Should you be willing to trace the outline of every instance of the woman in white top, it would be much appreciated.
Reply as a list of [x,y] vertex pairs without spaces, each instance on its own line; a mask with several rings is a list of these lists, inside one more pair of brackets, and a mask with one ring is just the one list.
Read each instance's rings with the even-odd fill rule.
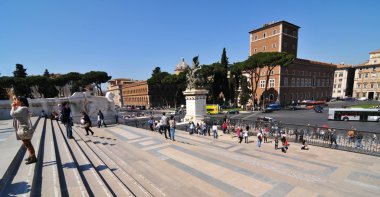
[[217,139],[218,137],[217,128],[218,130],[217,125],[213,125],[212,128],[214,136],[214,139]]
[[243,136],[245,140],[245,143],[248,143],[248,138],[249,126],[246,126],[246,127],[243,133]]

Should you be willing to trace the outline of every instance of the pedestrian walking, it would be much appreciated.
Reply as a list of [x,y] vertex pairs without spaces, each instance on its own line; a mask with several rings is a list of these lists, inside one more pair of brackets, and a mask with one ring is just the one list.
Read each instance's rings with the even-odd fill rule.
[[90,119],[86,112],[82,111],[81,114],[82,114],[81,121],[81,122],[84,126],[84,128],[86,132],[86,136],[90,135],[89,134],[90,131],[92,136],[94,133],[90,127],[92,127],[92,124]]
[[363,136],[362,132],[358,132],[356,142],[356,147],[358,148],[362,148],[362,144]]
[[29,106],[28,100],[24,97],[14,97],[13,100],[11,109],[10,114],[13,118],[13,125],[15,129],[16,135],[16,139],[22,141],[24,146],[28,150],[29,154],[25,164],[31,164],[37,162],[37,158],[35,154],[35,150],[31,142],[32,136],[33,138],[34,129],[30,119],[30,115]]
[[104,116],[102,112],[100,111],[102,110],[99,110],[98,115],[98,123],[97,121],[98,128],[100,128],[102,124],[104,127],[108,127],[107,126],[104,121]]
[[168,117],[167,119],[165,112],[162,113],[163,116],[161,117],[160,124],[161,132],[165,133],[164,134],[166,139],[170,139],[167,137],[167,129],[168,123],[167,125],[168,121]]
[[281,149],[283,153],[286,153],[288,149],[289,144],[287,138],[286,139],[286,135],[287,134],[283,133],[281,138],[282,144],[283,145]]
[[337,148],[338,144],[337,146],[337,140],[336,142],[337,138],[336,133],[335,134],[335,129],[332,129],[330,133],[328,134],[330,134],[329,139],[330,137],[330,146],[328,147],[332,148],[332,145],[335,144],[334,148]]
[[236,132],[238,139],[239,139],[238,143],[241,143],[243,139],[243,134],[240,127],[237,127]]
[[279,139],[278,138],[278,134],[276,133],[274,137],[275,145],[275,150],[279,149],[278,148]]
[[175,134],[176,122],[173,115],[171,115],[170,118],[169,122],[170,132],[170,139],[173,141],[175,141]]
[[268,143],[267,138],[268,133],[266,132],[264,132],[263,135],[264,143]]
[[222,124],[223,134],[226,134],[227,127],[227,123],[225,122]]
[[258,142],[258,147],[260,148],[261,147],[262,137],[262,132],[260,132],[257,134]]
[[217,132],[218,128],[216,124],[215,123],[212,127],[214,139],[217,139],[218,137],[218,133]]
[[153,130],[154,132],[153,124],[154,126],[154,121],[153,117],[151,117],[148,122],[150,128],[152,132]]
[[189,124],[190,124],[189,129],[190,127],[190,131],[189,133],[191,136],[194,132],[195,128],[194,122],[191,121]]
[[246,126],[246,128],[243,133],[244,139],[246,144],[247,142],[248,144],[248,138],[249,126]]
[[70,103],[68,102],[63,102],[62,104],[62,108],[61,112],[60,121],[65,125],[66,129],[67,138],[69,139],[73,139],[72,134],[72,127],[73,125],[71,112]]

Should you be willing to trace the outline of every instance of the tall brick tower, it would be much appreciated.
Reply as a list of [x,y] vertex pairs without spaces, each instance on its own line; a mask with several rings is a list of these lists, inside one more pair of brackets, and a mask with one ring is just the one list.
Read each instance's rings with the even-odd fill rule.
[[260,52],[286,52],[290,54],[294,54],[297,58],[298,38],[298,30],[300,27],[285,21],[281,21],[277,22],[273,22],[263,25],[263,27],[253,30],[250,32],[250,55]]

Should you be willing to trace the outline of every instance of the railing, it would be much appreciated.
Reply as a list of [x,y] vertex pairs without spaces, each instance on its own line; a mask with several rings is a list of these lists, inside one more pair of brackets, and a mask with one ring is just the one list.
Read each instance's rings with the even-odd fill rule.
[[[235,129],[240,126],[243,130],[247,126],[249,126],[249,136],[255,136],[260,131],[265,131],[268,127],[268,132],[267,137],[272,140],[276,134],[279,135],[284,132],[289,142],[296,143],[301,143],[305,139],[307,144],[312,145],[329,148],[371,155],[380,156],[380,141],[377,137],[377,133],[366,131],[355,131],[355,137],[348,137],[348,131],[344,129],[334,128],[329,128],[313,125],[301,125],[282,123],[281,122],[277,123],[257,121],[237,119],[228,119],[228,132],[233,135],[235,135]],[[149,129],[148,117],[146,118],[137,118],[123,119],[118,122],[126,125],[140,128]],[[221,126],[226,119],[221,117],[205,117],[205,122],[209,129],[214,124]],[[177,129],[189,131],[189,124],[177,125]],[[175,121],[179,122],[182,117],[177,116]],[[333,132],[330,130],[336,130]]]
[[[254,136],[260,131],[265,131],[268,127],[268,138],[273,138],[275,134],[280,135],[281,133],[285,133],[288,141],[295,143],[301,143],[305,139],[307,144],[312,145],[331,148],[348,151],[371,155],[380,156],[380,141],[377,137],[378,134],[374,132],[364,131],[354,131],[355,135],[349,138],[347,129],[331,128],[315,125],[300,125],[283,123],[246,120],[238,119],[227,119],[228,123],[228,128],[230,133],[234,133],[236,128],[239,126],[243,129],[247,126],[249,126],[249,135]],[[210,125],[214,124],[221,125],[226,119],[218,117],[206,117],[205,122]]]

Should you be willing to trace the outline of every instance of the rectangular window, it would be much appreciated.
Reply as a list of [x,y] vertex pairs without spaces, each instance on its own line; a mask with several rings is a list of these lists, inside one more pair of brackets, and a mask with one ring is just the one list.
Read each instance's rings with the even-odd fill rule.
[[358,78],[361,78],[361,73],[359,73],[358,76]]
[[363,88],[367,88],[367,83],[364,83],[363,86]]
[[378,89],[380,89],[380,83],[378,83]]
[[301,80],[301,86],[305,86],[305,79],[303,77]]
[[361,84],[359,83],[357,83],[357,88],[360,88]]
[[265,80],[260,80],[260,88],[265,88]]
[[374,78],[376,78],[376,73],[372,73],[371,77]]
[[339,74],[339,77],[343,77],[343,73],[341,71]]
[[292,78],[291,81],[291,86],[295,87],[293,86],[297,85],[295,83],[295,78]]
[[338,88],[341,88],[341,84],[340,85],[339,83]]
[[266,50],[266,46],[264,46],[263,48],[264,52]]
[[255,40],[259,39],[258,38],[257,34],[256,36],[255,34]]
[[[284,84],[283,84],[285,87],[288,86],[288,78],[286,77],[284,77]],[[380,84],[380,83],[379,82],[379,84]]]
[[300,79],[298,77],[296,80],[296,85],[297,87],[300,86]]
[[273,34],[274,36],[277,32],[277,30],[273,30]]
[[270,75],[274,75],[274,71],[273,69],[270,73]]
[[372,90],[374,87],[374,83],[371,83],[370,86]]
[[254,52],[257,52],[257,48],[256,49],[255,47]]
[[276,48],[276,43],[273,43],[272,46],[272,48]]
[[266,38],[266,33],[264,33],[263,36],[263,38]]
[[369,76],[369,74],[367,73],[365,73],[365,78],[368,78]]
[[275,87],[275,79],[269,79],[269,84],[271,88],[274,87]]
[[360,97],[360,93],[356,93],[356,98],[359,98]]

